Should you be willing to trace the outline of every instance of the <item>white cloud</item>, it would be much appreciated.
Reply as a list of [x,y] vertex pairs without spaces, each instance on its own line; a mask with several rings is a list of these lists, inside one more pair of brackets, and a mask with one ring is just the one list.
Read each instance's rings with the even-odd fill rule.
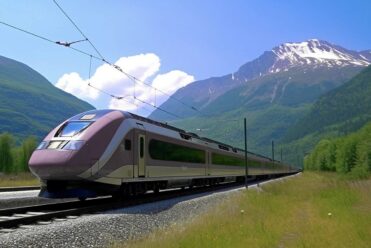
[[112,99],[109,103],[109,107],[107,108],[114,109],[120,109],[131,112],[136,112],[138,109],[138,107],[136,103],[133,102],[135,101],[129,100],[128,101],[122,100]]
[[[135,111],[138,113],[148,115],[153,108],[135,99],[139,99],[149,103],[158,106],[168,99],[168,95],[160,93],[160,91],[153,89],[152,86],[170,95],[180,88],[194,81],[194,77],[182,71],[175,70],[162,74],[158,74],[161,65],[159,57],[153,53],[149,53],[126,57],[122,57],[115,63],[127,73],[142,81],[148,82],[150,78],[154,78],[150,86],[139,83],[134,84],[132,80],[111,66],[104,64],[98,67],[90,80],[81,78],[79,74],[75,72],[65,74],[59,79],[55,85],[63,90],[89,102],[94,105],[102,106],[107,108],[118,109],[129,111]],[[107,98],[103,91],[113,95],[125,97],[122,101],[114,98]],[[100,91],[88,86],[89,81],[93,87],[97,87]]]
[[186,73],[182,71],[176,70],[174,70],[167,73],[158,75],[156,77],[153,81],[152,86],[168,94],[168,95],[166,95],[162,94],[157,100],[157,105],[161,104],[168,99],[168,96],[173,94],[174,93],[179,89],[189,84],[190,83],[195,81],[195,78],[193,76]]
[[85,99],[85,100],[90,99],[97,99],[99,94],[99,92],[94,89],[90,87],[89,87],[87,82],[81,78],[79,74],[75,72],[65,74],[59,79],[55,85],[57,87],[61,89],[78,97]]

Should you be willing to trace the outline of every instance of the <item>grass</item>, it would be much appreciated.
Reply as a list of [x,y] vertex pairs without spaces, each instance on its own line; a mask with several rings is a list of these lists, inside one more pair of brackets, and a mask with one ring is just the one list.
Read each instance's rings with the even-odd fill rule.
[[18,174],[14,174],[10,175],[4,174],[0,174],[0,187],[8,187],[27,186],[39,186],[40,184],[39,180],[33,175],[30,173],[20,173]]
[[190,223],[173,225],[168,228],[154,232],[150,236],[138,241],[131,241],[125,244],[116,243],[113,247],[159,247],[163,248],[170,247],[317,247],[370,247],[371,241],[371,180],[355,181],[344,179],[333,173],[322,173],[306,172],[299,176],[282,181],[264,185],[258,190],[251,190],[232,197],[226,202],[218,206],[207,214],[199,217]]

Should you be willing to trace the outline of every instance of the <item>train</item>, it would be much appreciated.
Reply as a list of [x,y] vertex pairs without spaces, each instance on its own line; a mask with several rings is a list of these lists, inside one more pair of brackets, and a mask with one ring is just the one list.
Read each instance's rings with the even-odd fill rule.
[[[206,185],[211,185],[226,182],[245,180],[245,151],[241,149],[180,129],[170,125],[124,111],[107,109],[108,110],[93,110],[78,114],[66,120],[56,127],[45,137],[32,154],[29,161],[29,170],[40,179],[41,185],[39,196],[50,198],[64,198],[75,197],[82,200],[89,198],[105,195],[119,196],[143,193],[152,190],[156,192],[164,189],[192,187]],[[275,176],[297,173],[298,169],[291,166],[248,151],[247,156],[248,177]]]

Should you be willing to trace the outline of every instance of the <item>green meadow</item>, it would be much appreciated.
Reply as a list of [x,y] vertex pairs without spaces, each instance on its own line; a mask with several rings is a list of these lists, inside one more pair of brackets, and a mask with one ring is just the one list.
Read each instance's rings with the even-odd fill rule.
[[264,185],[257,189],[251,189],[233,196],[213,209],[189,223],[172,225],[166,229],[158,230],[141,240],[134,240],[124,244],[116,243],[113,247],[159,247],[163,248],[170,247],[370,247],[371,241],[371,180],[351,180],[335,173],[325,172],[305,172],[300,175]]

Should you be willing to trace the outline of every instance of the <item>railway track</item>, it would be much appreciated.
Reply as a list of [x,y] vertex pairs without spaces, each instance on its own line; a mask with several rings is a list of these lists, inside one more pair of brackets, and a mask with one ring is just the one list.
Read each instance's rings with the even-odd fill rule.
[[11,192],[24,191],[35,190],[39,190],[40,188],[40,186],[22,186],[20,187],[0,187],[0,192]]
[[[182,189],[163,191],[156,194],[154,193],[149,193],[142,195],[127,197],[121,201],[111,197],[100,198],[83,201],[73,201],[61,203],[46,204],[20,207],[0,210],[0,231],[4,232],[11,231],[11,228],[16,228],[21,225],[38,224],[49,224],[53,220],[58,220],[62,218],[67,219],[73,219],[84,214],[89,214],[111,210],[148,203],[175,198],[177,197],[190,195],[210,192],[223,189],[231,188],[244,185],[244,183],[233,183],[227,183],[210,186],[206,186],[189,189]],[[262,179],[250,180],[250,184],[262,182]]]

